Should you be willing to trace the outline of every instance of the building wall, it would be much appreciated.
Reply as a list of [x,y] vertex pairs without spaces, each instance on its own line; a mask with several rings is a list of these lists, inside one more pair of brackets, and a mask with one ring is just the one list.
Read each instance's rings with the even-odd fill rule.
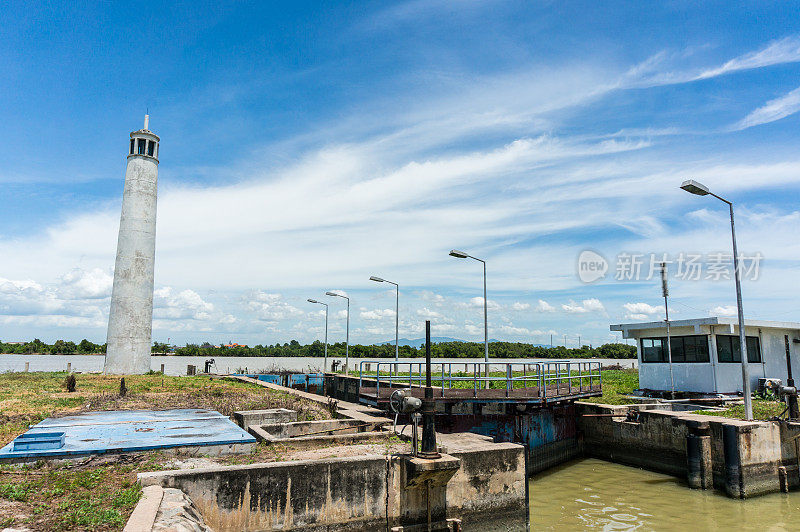
[[[742,391],[741,363],[720,363],[717,356],[716,335],[738,335],[738,328],[718,325],[701,327],[699,333],[692,327],[680,327],[671,329],[671,335],[676,336],[702,334],[709,335],[710,363],[673,363],[673,375],[676,391],[682,391],[708,393],[734,393]],[[787,377],[784,335],[789,335],[793,377],[800,380],[800,345],[791,341],[799,336],[797,330],[771,329],[746,327],[746,335],[760,337],[762,363],[749,363],[749,373],[751,384],[751,389],[755,390],[759,377],[778,378],[785,382]],[[639,383],[641,388],[656,390],[670,390],[669,363],[642,362],[640,338],[666,336],[666,328],[656,329],[634,330],[630,333],[636,337],[639,368]]]

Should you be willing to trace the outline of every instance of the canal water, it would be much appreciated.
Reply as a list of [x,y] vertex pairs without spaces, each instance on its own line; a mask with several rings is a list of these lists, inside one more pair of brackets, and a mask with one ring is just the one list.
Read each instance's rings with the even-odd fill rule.
[[539,474],[530,480],[530,500],[531,530],[674,531],[728,531],[737,530],[781,531],[800,530],[800,492],[772,494],[747,500],[737,500],[729,498],[720,492],[689,489],[684,482],[670,476],[594,459],[580,459]]
[[[78,372],[93,372],[102,371],[105,357],[101,355],[24,355],[0,354],[0,372],[17,371],[24,371],[26,361],[30,371],[66,371],[67,363],[71,363],[71,370]],[[272,368],[284,369],[297,372],[320,371],[323,367],[324,359],[320,357],[217,357],[212,372],[227,373],[246,369],[251,373],[268,371]],[[164,363],[166,375],[186,375],[187,365],[193,365],[202,371],[206,357],[180,356],[151,356],[151,368],[157,372]],[[504,370],[503,363],[519,363],[554,362],[554,359],[528,358],[530,359],[491,359],[492,364],[497,364],[496,370]],[[637,360],[591,359],[575,359],[576,362],[600,362],[604,365],[620,364],[624,367],[634,367]],[[434,372],[440,371],[440,363],[452,362],[460,365],[483,362],[483,359],[434,359]],[[358,364],[363,360],[376,360],[351,358],[349,362],[352,369],[358,370]],[[424,358],[401,358],[400,362],[424,363]],[[329,371],[332,363],[335,359],[342,364],[345,359],[328,357]],[[382,362],[391,362],[391,359],[381,359]]]

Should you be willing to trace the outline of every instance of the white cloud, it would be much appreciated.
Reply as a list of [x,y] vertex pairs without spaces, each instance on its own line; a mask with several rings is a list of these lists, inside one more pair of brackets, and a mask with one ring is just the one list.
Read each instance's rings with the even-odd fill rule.
[[584,299],[580,305],[571,300],[568,304],[562,304],[562,309],[569,313],[590,313],[594,312],[605,313],[605,308],[599,300],[595,298],[588,299]]
[[429,309],[427,307],[420,309],[416,310],[416,314],[421,317],[430,319],[437,318],[441,318],[442,314],[438,312]]
[[653,306],[649,304],[642,302],[634,302],[630,303],[626,303],[622,306],[629,312],[634,313],[650,315],[664,312],[663,311],[663,307],[657,306]]
[[772,41],[760,49],[740,55],[718,66],[699,70],[689,70],[673,67],[674,61],[682,58],[682,54],[669,54],[663,51],[656,53],[641,63],[631,68],[623,77],[621,86],[648,87],[662,85],[677,84],[709,79],[741,71],[762,68],[780,64],[800,62],[800,36],[790,36],[779,40]]
[[735,130],[742,130],[751,127],[779,120],[800,111],[800,87],[799,87],[778,98],[769,101],[763,106],[754,110],[731,128]]
[[738,71],[765,67],[780,64],[796,62],[800,61],[800,36],[791,36],[778,40],[772,41],[765,47],[759,50],[747,53],[730,60],[720,66],[704,71],[693,79],[706,79]]
[[737,307],[734,305],[730,305],[726,306],[719,306],[715,307],[709,311],[710,315],[715,316],[736,316],[738,313]]
[[424,301],[430,302],[437,306],[441,306],[445,302],[445,298],[443,295],[434,293],[434,292],[426,290],[420,291],[420,298]]
[[536,311],[541,312],[553,312],[555,311],[555,307],[554,307],[547,302],[541,299],[539,299],[536,307]]
[[395,311],[391,309],[373,309],[375,310],[364,311],[359,314],[362,319],[373,320],[379,320],[385,317],[395,317]]
[[625,315],[625,319],[633,320],[637,321],[652,320],[656,315],[665,313],[663,306],[653,306],[644,302],[630,302],[624,304],[623,308],[627,311]]
[[211,318],[211,314],[214,310],[214,305],[203,300],[200,295],[192,290],[187,289],[176,293],[172,287],[162,287],[154,291],[153,303],[154,307],[154,317],[161,319],[170,319],[175,320],[180,319],[207,320]]
[[[469,306],[475,308],[484,308],[484,297],[472,297],[469,302]],[[487,309],[494,310],[500,309],[502,307],[495,301],[488,299],[486,305]]]
[[[530,337],[544,335],[543,331],[539,330],[532,330],[528,328],[524,327],[519,327],[511,325],[505,325],[498,328],[498,331],[504,334],[521,337],[520,336]],[[528,338],[524,341],[531,341],[533,338]]]
[[531,308],[531,305],[528,303],[515,302],[511,305],[511,309],[515,311],[521,311],[526,310]]
[[285,302],[281,294],[273,293],[269,293],[259,290],[255,290],[245,294],[244,299],[246,306],[251,310],[256,312],[258,319],[269,321],[275,321],[302,316],[305,312]]
[[88,271],[83,270],[79,268],[75,268],[60,278],[61,284],[58,290],[59,295],[66,299],[101,299],[111,296],[113,281],[113,275],[99,268],[94,268]]

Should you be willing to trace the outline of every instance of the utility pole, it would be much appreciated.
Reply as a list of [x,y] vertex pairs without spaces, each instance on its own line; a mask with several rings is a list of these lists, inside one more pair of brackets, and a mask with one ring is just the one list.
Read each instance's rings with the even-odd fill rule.
[[667,337],[667,348],[671,386],[671,398],[675,400],[675,391],[673,369],[671,351],[671,342],[670,325],[668,309],[668,297],[669,293],[668,288],[667,269],[666,262],[661,262],[662,293],[665,304],[665,317]]

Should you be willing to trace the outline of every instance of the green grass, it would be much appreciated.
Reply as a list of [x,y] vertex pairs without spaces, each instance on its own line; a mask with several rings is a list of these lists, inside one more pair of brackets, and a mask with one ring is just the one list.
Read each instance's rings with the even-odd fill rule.
[[602,396],[585,399],[585,401],[613,405],[630,404],[631,400],[622,396],[628,395],[639,387],[638,369],[623,369],[621,370],[605,370],[601,372],[602,378]]
[[136,472],[143,470],[147,462],[143,456],[136,459],[136,464],[124,463],[112,463],[95,467],[79,466],[52,466],[41,463],[23,467],[0,467],[0,498],[25,504],[24,509],[18,516],[5,518],[7,522],[20,527],[29,527],[35,530],[81,530],[100,531],[121,529],[141,496],[141,488],[136,481]]
[[[759,420],[768,420],[781,414],[787,406],[783,402],[756,398],[755,398],[752,400],[753,414],[754,419]],[[727,409],[720,411],[698,411],[695,413],[706,415],[725,417],[737,419],[745,419],[744,404],[730,405]]]

